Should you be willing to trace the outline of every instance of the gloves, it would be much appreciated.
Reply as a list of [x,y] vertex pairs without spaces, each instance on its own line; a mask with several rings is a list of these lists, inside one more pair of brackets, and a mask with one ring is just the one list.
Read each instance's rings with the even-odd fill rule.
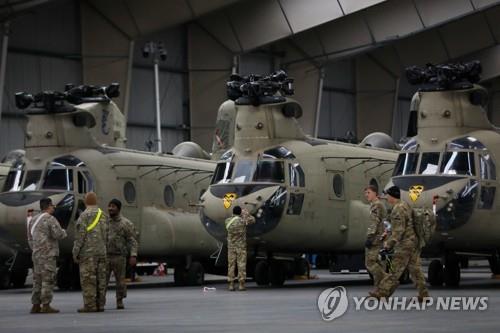
[[370,248],[373,246],[373,242],[372,238],[367,238],[365,242],[365,247],[369,249]]
[[75,264],[79,264],[79,260],[77,256],[73,256],[73,260]]
[[381,260],[385,260],[393,254],[393,253],[392,249],[384,248],[380,250],[379,253]]

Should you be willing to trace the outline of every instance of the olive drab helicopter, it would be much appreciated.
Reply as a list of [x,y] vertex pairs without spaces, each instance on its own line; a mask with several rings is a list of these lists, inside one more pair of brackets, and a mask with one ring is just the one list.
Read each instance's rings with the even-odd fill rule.
[[[224,221],[231,213],[235,204],[247,209],[256,217],[256,223],[248,227],[249,264],[248,271],[259,285],[282,285],[289,270],[303,270],[304,260],[299,258],[301,253],[358,253],[363,251],[368,221],[369,207],[363,198],[363,190],[370,183],[380,188],[388,182],[398,154],[391,138],[382,133],[370,135],[359,145],[316,139],[305,135],[297,122],[303,111],[299,103],[287,96],[293,95],[293,81],[282,70],[266,77],[251,75],[244,77],[233,75],[227,85],[229,100],[223,103],[219,110],[214,143],[214,154],[220,157],[209,187],[200,200],[202,222],[207,231],[222,242],[226,236]],[[221,261],[226,256],[220,254]]]
[[122,213],[134,223],[139,235],[139,258],[145,260],[166,260],[175,266],[175,281],[179,284],[201,284],[210,255],[218,249],[217,241],[210,236],[200,224],[197,203],[202,192],[207,189],[216,164],[212,161],[185,156],[203,157],[208,155],[194,143],[182,143],[173,150],[179,155],[158,154],[125,149],[125,118],[111,99],[119,94],[119,85],[113,84],[107,87],[87,86],[68,86],[64,92],[45,91],[34,96],[26,93],[16,93],[16,104],[19,109],[23,109],[28,120],[26,128],[24,150],[10,153],[3,161],[0,200],[0,255],[9,262],[9,271],[0,271],[4,287],[10,283],[17,286],[23,285],[31,262],[26,236],[27,209],[39,210],[39,199],[50,196],[56,206],[55,216],[70,236],[60,242],[61,253],[58,274],[58,287],[65,289],[76,286],[79,280],[77,270],[71,257],[75,221],[84,209],[83,197],[86,192],[93,191],[97,193],[99,206],[105,209],[112,198],[118,198],[123,202]]
[[466,262],[465,258],[479,256],[488,258],[493,274],[500,274],[500,264],[498,253],[500,246],[500,227],[498,215],[500,204],[498,184],[500,149],[500,131],[489,122],[485,109],[488,103],[488,94],[484,88],[476,84],[480,80],[481,64],[477,61],[466,63],[428,65],[424,68],[412,67],[407,68],[407,76],[410,83],[422,86],[412,99],[408,136],[414,136],[403,147],[396,164],[391,182],[388,186],[394,184],[401,188],[401,198],[414,207],[434,207],[437,220],[437,230],[432,241],[424,250],[424,255],[431,257],[443,257],[430,262],[428,278],[431,285],[439,285],[458,286],[460,279],[460,262]]

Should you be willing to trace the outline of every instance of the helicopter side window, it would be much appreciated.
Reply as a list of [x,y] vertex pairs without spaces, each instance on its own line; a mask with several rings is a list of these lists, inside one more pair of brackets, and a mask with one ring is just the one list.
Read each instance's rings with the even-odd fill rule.
[[266,160],[260,160],[257,165],[257,168],[254,177],[254,181],[269,182],[277,182],[281,183],[285,181],[284,172],[284,165],[282,161]]
[[483,154],[485,155],[480,155],[480,164],[479,162],[480,168],[480,173],[481,179],[492,180],[496,180],[496,168],[490,154]]
[[433,152],[431,153],[423,153],[422,156],[419,170],[419,174],[436,174],[438,170],[439,156],[441,155],[438,153]]
[[21,165],[13,169],[10,170],[4,183],[3,192],[11,191],[9,192],[19,191],[20,189],[21,183],[24,173],[23,165]]
[[55,168],[52,169],[48,169],[45,175],[42,187],[44,189],[73,191],[73,169]]
[[418,153],[403,153],[399,155],[393,174],[393,176],[398,176],[402,175],[415,174],[419,155]]
[[295,187],[304,187],[305,185],[305,177],[304,172],[299,163],[290,163],[289,166],[290,186]]
[[23,187],[23,191],[34,191],[36,188],[40,180],[42,174],[42,170],[29,170],[27,172]]
[[234,164],[234,163],[229,162],[226,162],[222,163],[218,163],[214,173],[214,175],[212,179],[211,184],[226,183],[230,181],[232,175]]
[[255,163],[251,160],[242,160],[237,163],[237,164],[235,168],[233,180],[234,183],[241,183],[248,182],[252,180],[252,176],[254,171],[254,167]]
[[443,161],[441,165],[441,172],[444,174],[458,175],[462,175],[475,176],[474,152],[463,152],[453,151],[451,152],[446,152],[444,155]]

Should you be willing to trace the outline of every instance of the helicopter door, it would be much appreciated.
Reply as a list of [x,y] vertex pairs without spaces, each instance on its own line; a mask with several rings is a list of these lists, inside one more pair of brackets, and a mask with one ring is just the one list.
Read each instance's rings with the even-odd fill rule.
[[494,206],[498,183],[496,179],[496,167],[489,153],[484,153],[479,155],[479,162],[480,190],[480,194],[479,198],[477,202],[477,209],[491,210]]
[[305,197],[305,174],[302,168],[298,162],[292,162],[288,164],[288,170],[289,182],[290,190],[288,206],[285,212],[289,215],[301,215]]

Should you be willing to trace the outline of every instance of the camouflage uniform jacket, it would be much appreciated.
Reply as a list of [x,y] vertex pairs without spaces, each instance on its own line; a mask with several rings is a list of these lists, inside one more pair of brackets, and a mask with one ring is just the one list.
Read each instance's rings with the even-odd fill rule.
[[116,255],[127,256],[130,252],[130,256],[137,256],[138,244],[136,238],[135,229],[132,223],[127,219],[121,215],[109,219],[108,224],[108,230],[107,253],[109,255]]
[[405,201],[399,200],[394,206],[390,215],[390,222],[392,226],[392,232],[387,242],[387,248],[393,248],[397,244],[403,241],[411,241],[416,242],[416,235],[414,231],[412,217],[412,210],[410,206]]
[[370,207],[369,226],[367,230],[367,239],[372,240],[372,245],[377,245],[381,244],[381,239],[380,239],[384,232],[384,225],[383,221],[386,216],[386,210],[384,205],[378,198],[372,202]]
[[28,226],[28,243],[33,252],[33,256],[38,257],[53,257],[59,255],[59,247],[58,240],[67,237],[66,231],[60,227],[60,225],[56,218],[47,213],[41,213],[32,218]]
[[96,217],[98,212],[98,206],[88,206],[85,211],[81,214],[76,223],[75,240],[73,248],[73,258],[78,258],[101,256],[106,256],[107,232],[107,217],[103,212],[96,226],[88,232],[87,229],[92,223]]
[[247,225],[255,223],[255,218],[248,213],[242,213],[242,215],[240,216],[233,215],[233,216],[225,220],[225,224],[227,232],[228,247],[235,246],[240,246],[246,243],[246,229]]

